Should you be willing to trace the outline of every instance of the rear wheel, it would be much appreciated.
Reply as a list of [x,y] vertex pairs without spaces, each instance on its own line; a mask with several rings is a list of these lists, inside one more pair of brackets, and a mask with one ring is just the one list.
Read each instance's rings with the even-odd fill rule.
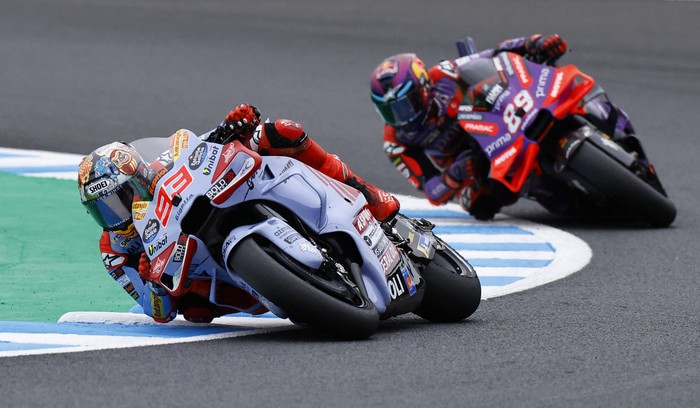
[[289,318],[294,322],[322,330],[346,339],[364,339],[375,333],[378,327],[379,315],[373,303],[363,296],[357,286],[340,272],[327,270],[321,271],[312,269],[293,260],[268,241],[261,237],[251,236],[242,240],[232,251],[228,259],[228,267],[235,271],[260,294],[289,314]]
[[673,203],[660,192],[638,177],[616,160],[594,145],[588,142],[583,142],[569,162],[568,167],[579,175],[589,183],[622,207],[629,210],[655,227],[666,227],[672,223],[676,215],[676,209]]
[[414,313],[419,316],[433,322],[456,322],[465,319],[473,314],[479,306],[481,298],[481,287],[479,279],[473,267],[451,247],[440,240],[445,250],[437,250],[433,259],[424,269],[421,274],[425,280],[425,293],[421,305]]

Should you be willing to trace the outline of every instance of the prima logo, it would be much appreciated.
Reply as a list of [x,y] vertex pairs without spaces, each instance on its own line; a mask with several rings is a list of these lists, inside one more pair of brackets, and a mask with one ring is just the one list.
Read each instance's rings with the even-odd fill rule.
[[499,137],[493,142],[488,145],[484,149],[488,156],[490,157],[495,151],[497,149],[504,146],[511,141],[512,137],[511,134],[507,133],[506,134]]
[[550,68],[543,68],[541,72],[538,80],[538,84],[536,90],[536,97],[544,97],[546,96],[545,89],[546,84],[549,77],[550,72]]

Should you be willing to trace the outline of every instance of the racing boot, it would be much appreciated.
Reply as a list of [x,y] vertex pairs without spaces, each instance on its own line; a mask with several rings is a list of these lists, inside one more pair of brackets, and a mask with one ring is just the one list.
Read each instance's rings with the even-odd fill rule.
[[382,190],[353,173],[350,169],[337,155],[328,153],[312,139],[308,139],[303,149],[295,153],[294,157],[311,166],[328,176],[336,180],[344,183],[360,191],[365,197],[368,202],[369,209],[377,220],[381,222],[389,221],[399,212],[400,204],[398,200],[392,195]]
[[370,211],[378,221],[382,222],[389,221],[399,212],[400,204],[398,200],[392,195],[372,184],[367,182],[358,176],[353,174],[343,182],[348,185],[360,191],[365,197],[368,203],[368,207]]

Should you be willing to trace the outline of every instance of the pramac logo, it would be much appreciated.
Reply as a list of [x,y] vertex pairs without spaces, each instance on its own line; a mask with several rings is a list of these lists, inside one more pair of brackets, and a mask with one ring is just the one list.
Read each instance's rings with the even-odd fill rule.
[[476,121],[461,121],[460,123],[465,131],[472,133],[477,133],[489,135],[494,136],[499,133],[499,128],[497,124],[492,123]]

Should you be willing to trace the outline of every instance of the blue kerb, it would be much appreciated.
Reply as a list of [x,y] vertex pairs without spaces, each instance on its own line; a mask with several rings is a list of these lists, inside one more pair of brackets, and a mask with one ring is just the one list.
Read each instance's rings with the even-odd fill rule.
[[56,172],[75,172],[77,178],[77,173],[78,169],[77,165],[61,165],[59,166],[29,166],[7,167],[0,167],[0,171],[8,173],[18,174],[27,173],[33,173]]
[[505,251],[503,252],[520,251],[547,252],[556,252],[553,246],[548,243],[527,243],[506,242],[502,243],[450,243],[451,247],[458,251]]
[[36,155],[26,154],[18,153],[14,153],[0,152],[0,158],[20,157],[36,157]]
[[523,268],[542,268],[547,266],[551,263],[552,259],[545,259],[541,260],[535,259],[514,259],[492,258],[485,258],[481,259],[477,258],[469,258],[469,263],[476,268],[480,267]]
[[435,234],[439,236],[443,234],[473,234],[496,235],[533,235],[532,233],[521,228],[513,226],[493,225],[452,225],[446,226],[436,226],[434,230]]
[[429,219],[438,218],[454,218],[469,219],[473,218],[469,213],[443,209],[436,209],[434,210],[401,210],[400,212],[404,215],[410,218],[418,218],[416,219],[425,218]]
[[72,347],[72,345],[58,344],[51,344],[29,343],[15,343],[0,341],[0,352],[7,351],[33,350],[38,349],[61,348],[68,347]]
[[131,325],[92,323],[46,323],[26,322],[0,321],[0,325],[4,332],[55,334],[68,334],[114,336],[153,337],[179,338],[253,330],[249,328],[240,328],[224,326],[204,326],[200,327],[162,324],[156,325],[135,324]]
[[525,278],[514,276],[483,276],[485,277],[480,276],[479,279],[482,286],[505,286]]

